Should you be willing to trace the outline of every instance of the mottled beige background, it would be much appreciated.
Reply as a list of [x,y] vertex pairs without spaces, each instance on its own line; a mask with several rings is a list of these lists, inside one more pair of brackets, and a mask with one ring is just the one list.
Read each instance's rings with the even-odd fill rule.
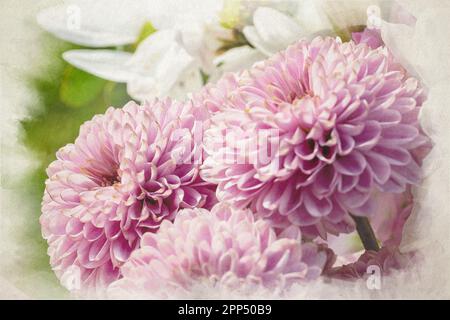
[[[14,271],[19,257],[27,252],[26,244],[18,241],[21,232],[21,228],[26,222],[21,214],[26,208],[26,195],[21,195],[14,183],[19,175],[33,167],[33,160],[23,147],[18,142],[18,120],[27,116],[27,111],[25,107],[31,99],[36,99],[27,88],[24,82],[24,75],[32,73],[40,63],[45,63],[45,58],[42,54],[39,38],[43,31],[36,25],[35,16],[38,10],[58,2],[49,0],[0,0],[0,61],[1,149],[0,183],[1,187],[0,228],[0,298],[27,298],[47,296],[51,299],[52,295],[45,285],[48,274],[18,274]],[[20,283],[26,294],[19,288],[11,283]]]

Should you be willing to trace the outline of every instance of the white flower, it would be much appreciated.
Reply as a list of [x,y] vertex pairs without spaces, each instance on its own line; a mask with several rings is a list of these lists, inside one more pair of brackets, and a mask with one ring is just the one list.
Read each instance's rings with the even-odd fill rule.
[[376,0],[342,1],[318,0],[299,0],[297,10],[290,16],[268,7],[261,7],[256,10],[253,16],[253,26],[246,26],[243,31],[248,40],[256,49],[269,56],[287,47],[289,44],[302,38],[311,38],[318,34],[329,34],[332,32],[339,32],[350,27],[366,25],[368,18],[368,11],[371,7],[378,12],[380,16],[384,10],[380,6],[380,1]]
[[[247,65],[252,58],[254,63],[262,58],[255,53],[255,50],[264,56],[270,56],[279,51],[284,49],[290,44],[302,38],[312,38],[317,35],[334,35],[351,27],[367,25],[368,19],[368,10],[373,10],[381,18],[389,12],[391,2],[376,0],[355,0],[351,1],[333,0],[299,0],[291,2],[290,11],[285,7],[281,8],[277,6],[278,1],[265,1],[264,6],[253,9],[252,22],[243,27],[243,33],[254,49],[241,52]],[[239,56],[234,51],[240,50],[236,48],[225,54],[229,56],[223,59],[218,57],[217,61],[225,61],[234,66],[234,69],[239,69],[237,62],[233,60],[229,61],[229,57]]]
[[46,30],[63,40],[84,46],[93,47],[100,47],[115,46],[133,43],[136,39],[142,25],[150,18],[147,9],[149,1],[139,0],[129,2],[114,0],[99,0],[95,1],[85,0],[66,0],[63,4],[57,5],[40,11],[37,16],[37,22]]
[[[68,51],[63,56],[65,60],[83,70],[108,80],[127,83],[128,92],[134,99],[142,101],[159,95],[182,99],[190,92],[195,91],[203,85],[200,71],[208,75],[210,81],[216,81],[222,73],[239,71],[285,48],[290,44],[302,38],[310,38],[319,34],[334,35],[352,26],[366,25],[368,18],[368,9],[372,6],[385,19],[393,1],[369,0],[299,0],[293,1],[269,0],[137,0],[126,2],[122,0],[71,0],[62,5],[43,10],[38,16],[38,21],[46,30],[63,39],[80,45],[99,48],[135,43],[143,24],[150,21],[157,31],[141,42],[134,54],[114,49],[84,49]],[[231,28],[242,32],[249,44],[231,49],[217,57],[216,53],[221,46],[220,39],[231,37]],[[416,8],[415,0],[408,6]],[[230,27],[227,32],[220,24]]]
[[[281,17],[282,22],[275,19],[268,21],[263,21],[257,18],[257,22],[268,23],[267,27],[274,33],[280,30],[280,34],[267,40],[267,46],[270,47],[278,46],[280,51],[284,46],[283,35],[286,31],[280,29],[287,26],[289,29],[289,25],[298,28],[287,20],[291,19],[285,14],[296,12],[300,1],[272,0],[225,0],[223,9],[220,13],[221,23],[229,28],[243,30],[247,41],[251,44],[233,48],[218,56],[214,61],[214,65],[222,72],[236,72],[249,67],[256,62],[264,59],[271,54],[270,50],[265,50],[265,45],[259,46],[257,31],[251,26],[255,20],[255,16],[261,16],[255,12],[261,12],[263,13],[268,10],[277,17]],[[271,42],[275,39],[275,43]]]
[[[410,25],[399,23],[396,24],[383,21],[381,31],[383,41],[401,63],[409,69],[409,72],[418,76],[430,87],[434,85],[449,79],[450,61],[446,58],[450,56],[450,44],[448,41],[448,18],[450,15],[450,5],[437,0],[430,0],[426,2],[415,0],[404,0],[399,3],[415,17],[416,21],[415,25]],[[440,7],[438,11],[434,8]]]
[[214,58],[214,63],[221,72],[215,73],[219,75],[222,73],[229,72],[235,72],[244,69],[249,68],[257,61],[265,59],[265,55],[247,45],[246,45],[231,49],[220,55],[215,59]]
[[270,7],[284,13],[296,12],[299,0],[224,0],[224,5],[220,15],[221,23],[228,28],[235,28],[240,29],[252,23],[252,17],[254,12],[260,7]]
[[182,98],[188,93],[201,87],[202,81],[200,71],[211,72],[214,48],[212,48],[208,25],[218,19],[218,13],[222,5],[221,1],[213,0],[136,0],[132,1],[104,0],[91,1],[85,0],[71,0],[62,5],[45,9],[38,14],[38,23],[45,29],[61,39],[81,45],[97,48],[130,44],[135,42],[144,23],[150,21],[157,31],[140,44],[134,54],[112,49],[82,49],[65,52],[63,56],[66,61],[83,70],[108,80],[127,83],[128,93],[134,98],[141,101],[155,97],[168,95],[175,98]]
[[261,7],[256,10],[253,16],[253,20],[254,26],[246,26],[243,30],[246,37],[251,44],[265,55],[269,56],[281,50],[302,37],[307,35],[305,32],[295,20],[288,16],[274,9],[267,7]]

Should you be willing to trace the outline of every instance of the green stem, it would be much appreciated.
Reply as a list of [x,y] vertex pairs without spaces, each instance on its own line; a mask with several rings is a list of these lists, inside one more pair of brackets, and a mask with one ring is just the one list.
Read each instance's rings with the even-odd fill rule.
[[369,218],[352,215],[351,215],[356,224],[356,228],[359,236],[362,242],[364,247],[367,251],[371,250],[372,251],[379,251],[380,249],[376,238],[373,230],[368,219]]

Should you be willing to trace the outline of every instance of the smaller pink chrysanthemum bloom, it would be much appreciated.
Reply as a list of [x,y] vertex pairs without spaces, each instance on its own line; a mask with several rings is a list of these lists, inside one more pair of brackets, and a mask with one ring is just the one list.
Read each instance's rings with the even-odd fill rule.
[[238,87],[239,79],[239,74],[231,73],[227,73],[220,78],[216,83],[209,83],[203,87],[200,91],[193,94],[192,100],[194,105],[199,106],[204,106],[211,114],[215,114],[223,110],[227,103],[230,98],[230,94]]
[[294,283],[316,279],[321,273],[327,261],[327,252],[312,243],[302,243],[300,230],[293,226],[278,236],[267,221],[255,220],[253,213],[248,210],[236,210],[225,204],[218,204],[210,211],[202,209],[186,209],[180,212],[174,222],[164,221],[157,233],[144,235],[140,249],[134,252],[127,263],[122,268],[123,278],[112,284],[108,290],[110,298],[148,298],[173,297],[189,293],[193,286],[200,284],[219,289],[249,291],[265,288],[282,291]]
[[270,220],[275,227],[284,228],[292,224],[302,227],[303,235],[313,237],[352,232],[355,226],[350,214],[368,216],[375,214],[379,199],[372,196],[377,191],[388,193],[403,193],[409,185],[417,185],[421,179],[421,162],[430,146],[429,140],[420,127],[418,117],[425,95],[417,79],[410,77],[385,48],[372,49],[367,44],[343,43],[338,39],[319,37],[311,41],[300,41],[266,61],[257,64],[239,77],[237,89],[228,93],[223,111],[213,116],[211,126],[205,134],[205,149],[208,155],[202,167],[201,175],[205,180],[218,184],[217,195],[220,201],[229,201],[239,208],[249,207],[260,216]]
[[96,116],[81,127],[79,136],[74,143],[66,146],[58,151],[56,160],[47,169],[48,178],[42,205],[42,215],[40,219],[43,235],[49,245],[50,264],[57,275],[72,290],[96,288],[102,288],[120,276],[120,267],[128,258],[132,251],[139,247],[141,236],[147,232],[155,232],[164,219],[173,220],[180,208],[211,207],[215,201],[214,186],[203,181],[199,175],[202,152],[200,147],[201,131],[196,138],[196,132],[207,113],[189,104],[175,103],[168,99],[139,106],[132,101],[121,109],[110,108],[104,115]]

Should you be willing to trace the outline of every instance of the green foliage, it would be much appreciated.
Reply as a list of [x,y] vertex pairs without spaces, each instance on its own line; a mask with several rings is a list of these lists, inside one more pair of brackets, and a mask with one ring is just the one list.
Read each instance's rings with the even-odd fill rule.
[[[23,274],[44,274],[46,283],[50,277],[54,282],[53,289],[55,296],[60,296],[63,292],[56,279],[51,272],[47,254],[47,244],[42,238],[38,219],[40,215],[40,205],[45,186],[46,175],[45,170],[49,163],[55,160],[55,154],[57,150],[65,145],[74,141],[78,134],[80,126],[95,115],[103,113],[110,106],[122,107],[130,98],[126,92],[126,85],[114,83],[101,79],[72,67],[62,60],[61,55],[64,51],[75,48],[71,45],[49,37],[40,42],[48,51],[47,55],[50,63],[37,71],[38,76],[28,76],[27,82],[27,89],[35,92],[38,98],[33,105],[29,106],[31,113],[29,117],[21,122],[21,140],[28,149],[32,151],[34,158],[39,161],[39,167],[28,175],[21,181],[18,190],[25,195],[30,212],[22,209],[17,213],[27,215],[28,225],[24,227],[21,241],[30,253],[22,259],[19,272]],[[39,288],[27,288],[26,281],[19,280],[18,286],[38,296]]]
[[94,77],[87,73],[81,70],[71,66],[67,66],[65,70],[60,88],[60,99],[66,106],[77,108],[81,108],[90,104],[100,95],[104,88],[107,80],[105,80]]
[[55,152],[61,147],[68,143],[73,142],[78,134],[80,125],[95,115],[103,113],[110,106],[119,107],[131,99],[126,92],[126,84],[118,84],[101,79],[77,69],[62,61],[59,49],[51,58],[56,60],[60,64],[60,68],[49,73],[44,70],[40,74],[41,76],[30,79],[30,88],[38,93],[39,98],[34,106],[30,106],[30,110],[33,110],[31,117],[22,122],[23,134],[23,141],[27,147],[33,150],[42,161],[43,166],[47,166],[55,156]]

